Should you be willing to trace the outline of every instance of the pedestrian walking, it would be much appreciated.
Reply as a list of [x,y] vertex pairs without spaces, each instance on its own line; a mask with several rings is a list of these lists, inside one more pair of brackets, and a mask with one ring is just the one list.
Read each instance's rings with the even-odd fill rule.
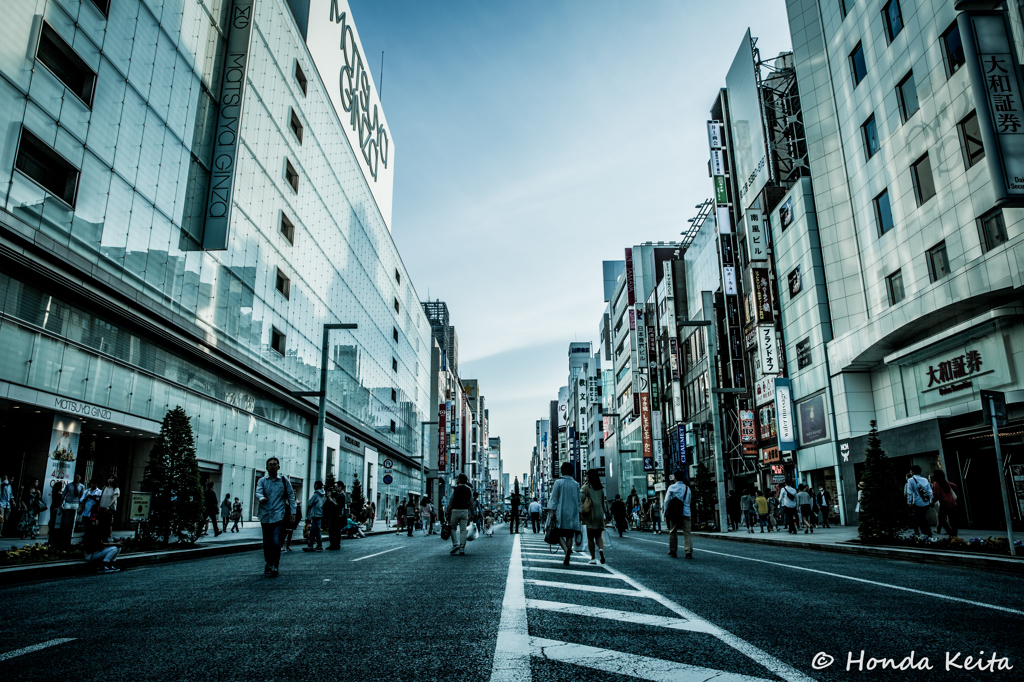
[[606,563],[604,552],[604,543],[606,498],[600,476],[596,469],[588,469],[587,474],[587,481],[580,491],[581,521],[586,525],[588,548],[591,558],[589,564],[596,564],[599,556],[601,565]]
[[799,484],[798,491],[796,498],[796,502],[799,508],[802,519],[805,534],[813,533],[812,512],[813,499],[809,492],[805,484]]
[[400,534],[405,530],[406,524],[406,506],[400,502],[399,502],[396,513],[396,521],[397,533]]
[[755,510],[758,516],[760,527],[760,532],[765,534],[765,528],[769,518],[769,504],[768,500],[761,491],[758,491],[755,497]]
[[824,486],[820,485],[816,497],[816,501],[821,510],[822,518],[822,524],[823,528],[830,529],[829,517],[832,507],[832,499],[829,493],[825,490]]
[[[113,526],[113,518],[118,506],[118,500],[120,495],[120,491],[114,476],[109,476],[106,485],[102,491],[100,501],[100,510],[101,520],[105,521],[112,529]],[[214,513],[216,516],[216,496],[214,499]]]
[[786,525],[790,534],[797,534],[797,527],[796,523],[797,513],[797,491],[791,486],[787,484],[782,484],[778,492],[779,499],[780,499]]
[[[448,504],[445,510],[445,517],[451,529],[451,536],[452,546],[451,555],[464,555],[468,532],[468,526],[469,520],[473,514],[473,494],[467,483],[469,478],[464,474],[460,473],[457,478],[457,483],[449,496]],[[454,531],[457,524],[458,534]]]
[[[219,503],[217,495],[214,489],[215,484],[214,481],[208,481],[204,495],[204,509],[206,524],[207,524],[202,535],[206,535],[211,521],[216,538],[221,532],[218,527]],[[101,503],[101,513],[103,508]]]
[[933,473],[934,480],[933,489],[933,499],[939,501],[937,533],[941,533],[942,528],[946,529],[947,534],[951,537],[957,537],[958,533],[957,513],[958,507],[957,485],[947,480],[944,470],[936,469]]
[[4,527],[10,520],[15,506],[14,497],[13,486],[7,475],[3,475],[2,479],[0,479],[0,537],[2,537]]
[[430,526],[429,535],[438,534],[436,529],[437,519],[437,513],[436,508],[433,502],[429,502],[428,505],[429,518],[429,522]]
[[228,529],[228,523],[231,515],[232,507],[231,497],[230,494],[226,494],[224,499],[220,506],[222,522],[221,526],[222,532],[226,532]]
[[236,497],[233,504],[230,517],[233,522],[232,532],[240,532],[239,528],[242,517],[242,505],[238,497]]
[[278,458],[272,457],[266,461],[266,474],[257,482],[256,497],[259,502],[259,518],[261,523],[265,564],[264,575],[271,577],[277,577],[279,573],[279,565],[286,521],[294,522],[297,511],[294,492],[288,479],[278,475],[280,464]]
[[290,519],[285,522],[283,544],[282,550],[285,552],[292,552],[290,545],[294,533],[302,522],[303,517],[301,505],[296,504],[296,512],[293,519]]
[[413,533],[416,522],[417,514],[417,508],[412,496],[411,495],[407,497],[405,509],[406,511],[405,515],[407,527],[407,537],[413,537]]
[[731,490],[727,492],[726,501],[727,518],[729,524],[728,531],[738,531],[738,525],[741,513],[740,498],[736,496],[735,490]]
[[65,549],[70,548],[72,542],[78,511],[81,505],[86,489],[81,480],[81,476],[76,474],[72,482],[64,487],[61,503],[60,539],[59,546]]
[[91,479],[84,495],[83,502],[82,515],[83,519],[97,518],[99,516],[100,502],[102,495],[102,490],[98,485],[97,479]]
[[324,490],[323,482],[318,480],[314,484],[314,490],[311,496],[307,502],[307,516],[310,528],[307,540],[307,546],[302,550],[307,552],[318,551],[323,551],[321,527],[323,512],[323,508],[326,497]]
[[520,509],[520,494],[513,491],[510,498],[512,511],[511,510],[512,515],[510,523],[510,534],[517,533],[519,532]]
[[662,514],[662,509],[659,498],[655,498],[651,506],[651,510],[650,511],[651,515],[652,531],[656,534],[662,534],[661,516]]
[[98,563],[96,573],[101,574],[117,573],[121,570],[113,566],[123,543],[110,541],[110,526],[98,516],[92,516],[85,524],[85,530],[82,542],[84,558],[87,564]]
[[540,518],[542,510],[542,506],[538,500],[534,499],[529,505],[528,508],[531,522],[532,530],[534,534],[538,533],[540,529]]
[[907,504],[913,515],[913,530],[915,534],[921,534],[931,538],[931,529],[926,518],[927,512],[932,500],[932,485],[921,474],[921,467],[915,464],[911,466],[910,476],[906,482],[905,491]]
[[666,508],[665,512],[666,520],[669,526],[669,547],[668,556],[677,558],[678,540],[678,533],[682,530],[683,538],[684,558],[693,560],[692,536],[690,504],[692,497],[692,493],[684,481],[684,472],[678,469],[674,474],[675,481],[668,489],[666,496]]
[[747,488],[741,498],[739,503],[742,516],[746,526],[748,533],[753,533],[753,529],[754,525],[752,515],[752,509],[754,508],[755,498],[751,489]]
[[614,521],[619,537],[622,537],[627,525],[627,516],[626,505],[622,500],[620,495],[616,494],[615,498],[610,507],[610,511]]
[[423,536],[429,535],[431,530],[431,517],[429,509],[429,500],[425,495],[420,501],[419,508],[420,506],[419,513],[423,532]]
[[31,478],[23,492],[19,510],[21,514],[18,527],[22,540],[37,538],[38,514],[47,508],[42,498],[42,492],[37,478]]
[[547,506],[549,518],[549,523],[553,523],[559,538],[559,543],[565,553],[563,565],[569,566],[573,544],[577,533],[582,533],[581,516],[581,504],[580,487],[574,478],[575,469],[573,464],[569,462],[563,462],[560,469],[561,476],[552,487]]
[[771,490],[768,496],[768,508],[769,506],[768,520],[769,532],[781,529],[781,509],[777,491]]

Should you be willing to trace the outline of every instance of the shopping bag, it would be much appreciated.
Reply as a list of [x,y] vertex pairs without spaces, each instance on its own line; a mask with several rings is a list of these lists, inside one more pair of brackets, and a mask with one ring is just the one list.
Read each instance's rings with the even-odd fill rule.
[[602,533],[603,543],[605,550],[610,550],[612,545],[611,542],[611,538],[610,534],[606,528]]
[[476,539],[478,532],[476,523],[470,523],[467,534],[467,541],[472,541]]
[[583,535],[582,531],[577,531],[575,535],[574,542],[574,551],[583,551],[584,546]]

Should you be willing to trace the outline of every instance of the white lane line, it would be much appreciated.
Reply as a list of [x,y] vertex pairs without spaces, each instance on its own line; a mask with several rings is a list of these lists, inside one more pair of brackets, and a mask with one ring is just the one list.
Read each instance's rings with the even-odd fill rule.
[[[525,558],[522,561],[533,563],[545,563],[563,565],[563,560],[559,559],[547,559]],[[580,567],[589,565],[589,560],[584,560],[581,558],[577,560],[574,559],[571,563],[572,566]],[[595,575],[599,573],[594,570]]]
[[[750,658],[775,675],[789,682],[815,682],[812,678],[755,646],[720,628],[716,628],[718,632],[712,633],[716,638]],[[715,627],[703,618],[656,592],[651,591],[639,582],[615,569],[605,564],[605,569],[614,574],[622,576],[624,580],[638,590],[689,621],[696,623],[705,623]]]
[[391,549],[357,558],[350,560],[353,562],[359,561],[381,555],[390,552],[399,550],[405,547],[397,547]]
[[31,653],[57,645],[72,641],[77,638],[56,638],[45,642],[20,649],[5,653],[0,654],[0,662]]
[[517,535],[513,545],[502,608],[492,669],[491,682],[532,682],[532,674],[530,662],[530,650],[522,645],[522,639],[528,637],[527,614],[522,561],[520,551],[520,539]]
[[579,591],[592,592],[616,595],[639,597],[650,597],[651,595],[645,591],[639,591],[631,589],[614,588],[610,588],[569,583],[550,581],[531,579],[526,579],[524,583],[544,587],[552,587]]
[[573,604],[541,600],[527,599],[527,607],[555,612],[563,614],[606,619],[621,622],[712,634],[717,634],[720,630],[715,626],[706,622],[691,622],[681,618],[661,616],[610,609],[584,606]]
[[522,646],[537,657],[615,674],[659,682],[706,682],[710,680],[717,682],[768,682],[763,678],[759,678],[616,651],[546,639],[522,636]]
[[540,572],[546,572],[558,574],[564,576],[585,576],[621,580],[621,578],[606,572],[596,571],[582,571],[567,569],[547,568],[541,567],[525,566],[524,570]]
[[[768,564],[778,567],[784,567],[843,579],[873,585],[890,589],[914,593],[926,596],[933,597],[1024,616],[1024,611],[1004,607],[947,595],[923,591],[911,588],[845,575],[809,568],[731,554],[702,549],[696,549],[695,551]],[[638,540],[663,545],[668,544],[655,541],[638,539]]]

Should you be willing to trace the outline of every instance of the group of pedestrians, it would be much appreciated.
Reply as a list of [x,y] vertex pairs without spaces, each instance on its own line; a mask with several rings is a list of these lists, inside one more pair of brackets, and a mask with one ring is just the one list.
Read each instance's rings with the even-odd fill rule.
[[927,479],[923,477],[921,467],[915,464],[910,467],[904,491],[911,516],[911,524],[913,533],[932,537],[931,526],[936,525],[936,533],[941,533],[943,527],[950,537],[957,537],[958,533],[958,488],[955,483],[947,480],[945,473],[942,469],[935,469]]

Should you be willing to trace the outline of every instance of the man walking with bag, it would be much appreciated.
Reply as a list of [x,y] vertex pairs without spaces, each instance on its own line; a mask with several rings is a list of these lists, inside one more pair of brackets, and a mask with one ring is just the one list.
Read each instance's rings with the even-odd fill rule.
[[665,518],[669,526],[669,556],[677,557],[678,533],[682,529],[683,539],[684,555],[686,559],[693,559],[690,502],[693,494],[683,480],[684,476],[683,471],[677,470],[674,474],[675,481],[668,489],[666,496]]
[[309,499],[307,503],[307,515],[310,522],[310,526],[307,541],[307,547],[303,548],[304,552],[323,551],[321,527],[324,506],[326,498],[324,493],[322,481],[317,480],[314,484],[314,491]]
[[257,482],[256,497],[259,503],[259,519],[261,523],[265,564],[264,575],[277,578],[286,521],[294,522],[297,509],[294,492],[288,479],[278,475],[280,464],[278,458],[272,457],[266,461],[267,474]]
[[[450,494],[448,503],[445,513],[448,525],[451,527],[452,555],[464,555],[468,535],[467,527],[473,512],[473,493],[467,484],[468,478],[464,473],[458,475],[457,484]],[[458,540],[456,539],[455,526],[458,525]]]
[[532,527],[534,534],[538,533],[540,528],[540,518],[542,510],[542,507],[539,501],[535,498],[529,505],[529,510]]
[[911,476],[907,481],[905,489],[907,504],[911,507],[913,514],[913,530],[915,534],[921,534],[928,537],[932,536],[930,525],[926,517],[927,513],[932,501],[933,493],[931,483],[921,475],[921,466],[914,464],[911,468]]
[[797,534],[797,492],[791,485],[785,484],[780,487],[779,496],[782,505],[789,534]]

